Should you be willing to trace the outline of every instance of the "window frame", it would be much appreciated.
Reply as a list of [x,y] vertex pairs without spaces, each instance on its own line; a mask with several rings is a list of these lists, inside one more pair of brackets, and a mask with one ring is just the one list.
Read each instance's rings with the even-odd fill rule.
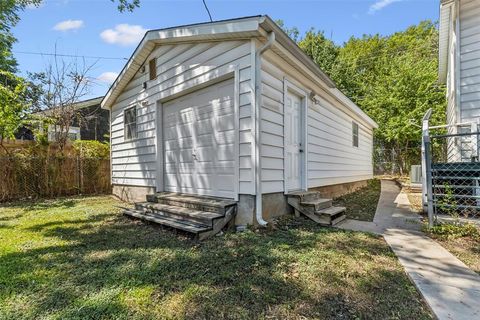
[[[134,140],[138,138],[137,121],[137,107],[135,104],[134,106],[126,108],[124,111],[123,119],[124,123],[124,141],[130,141]],[[134,121],[130,122],[127,123],[127,112],[132,111],[133,109],[134,115]],[[130,129],[130,131],[126,128],[132,127],[133,126],[134,130]],[[127,132],[131,132],[130,133],[131,135],[132,136],[128,137]]]
[[357,122],[353,121],[352,122],[352,145],[354,148],[358,148],[359,146],[359,125]]

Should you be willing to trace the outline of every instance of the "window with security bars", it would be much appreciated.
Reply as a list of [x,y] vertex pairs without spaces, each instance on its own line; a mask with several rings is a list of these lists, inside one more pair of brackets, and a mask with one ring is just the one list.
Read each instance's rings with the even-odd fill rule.
[[137,138],[137,110],[136,106],[124,110],[124,139],[127,140],[131,140]]
[[352,143],[353,147],[358,147],[359,145],[359,128],[357,123],[356,122],[352,122]]

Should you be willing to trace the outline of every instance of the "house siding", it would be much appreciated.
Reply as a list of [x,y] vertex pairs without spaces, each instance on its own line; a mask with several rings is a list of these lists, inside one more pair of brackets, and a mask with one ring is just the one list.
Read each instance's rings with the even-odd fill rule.
[[[238,67],[239,83],[239,137],[240,193],[252,194],[253,189],[253,177],[251,155],[251,138],[252,123],[251,114],[253,90],[251,78],[251,46],[250,41],[230,41],[164,45],[157,47],[145,60],[146,65],[153,58],[157,58],[157,77],[153,80],[149,80],[148,67],[143,74],[140,68],[116,100],[112,108],[111,138],[112,150],[112,183],[131,186],[141,186],[156,187],[156,174],[161,174],[160,170],[163,160],[162,147],[157,145],[157,101],[169,99],[201,85],[205,84],[223,74],[231,72]],[[132,141],[125,141],[124,136],[123,112],[126,108],[137,105],[137,122],[138,138]],[[143,88],[143,82],[147,82],[147,89]]]
[[461,0],[459,9],[460,17],[460,89],[460,113],[462,122],[470,121],[474,121],[480,117],[480,1],[476,0]]
[[[373,128],[336,99],[316,82],[310,80],[292,67],[276,53],[269,51],[262,56],[261,71],[262,94],[261,109],[261,165],[262,193],[284,192],[283,110],[284,84],[285,78],[292,82],[297,86],[306,90],[312,90],[322,97],[317,105],[309,98],[307,112],[307,156],[308,188],[365,180],[373,177],[373,163],[372,159],[373,139]],[[359,147],[352,147],[352,121],[356,121],[359,125]]]

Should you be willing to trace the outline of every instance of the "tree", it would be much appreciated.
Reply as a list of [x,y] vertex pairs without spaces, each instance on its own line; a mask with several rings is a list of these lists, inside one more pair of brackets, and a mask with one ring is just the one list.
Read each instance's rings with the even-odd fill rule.
[[17,63],[12,53],[12,47],[16,40],[10,30],[20,21],[19,12],[23,10],[28,6],[38,6],[42,0],[2,0],[0,3],[0,70],[7,71],[13,73],[17,71]]
[[28,105],[25,101],[26,87],[24,80],[6,71],[0,71],[0,147],[8,154],[8,150],[4,145],[4,139],[14,138],[14,135],[27,115]]
[[300,37],[297,28],[286,28],[280,20],[279,24],[337,85],[346,95],[379,124],[379,128],[375,132],[375,143],[383,148],[391,150],[397,155],[398,167],[402,173],[408,171],[410,162],[419,162],[420,156],[419,144],[421,140],[420,121],[427,109],[433,108],[432,124],[441,124],[445,122],[445,110],[446,106],[445,87],[438,83],[438,30],[432,22],[424,21],[405,30],[388,36],[372,35],[365,35],[359,38],[353,37],[339,47],[321,33],[312,29]]
[[311,57],[314,62],[318,64],[321,69],[328,75],[331,76],[339,53],[339,49],[334,42],[326,38],[323,31],[316,31],[312,27],[298,42],[299,46],[307,55]]
[[409,149],[418,147],[421,140],[420,121],[427,109],[433,108],[432,124],[440,124],[445,122],[445,113],[446,103],[444,86],[438,83],[438,32],[434,24],[428,21],[424,21],[403,31],[384,37],[378,35],[370,36],[364,36],[360,39],[352,38],[341,48],[331,77],[343,91],[380,125],[375,132],[376,143],[394,151],[397,156],[398,165],[401,173],[408,172],[411,161],[419,162],[419,151],[412,154]]
[[69,132],[73,123],[79,123],[81,126],[84,121],[82,113],[78,111],[75,104],[88,94],[91,84],[89,73],[95,65],[87,65],[84,60],[73,60],[67,63],[56,55],[51,63],[44,72],[30,74],[31,80],[39,91],[39,96],[37,110],[44,110],[44,114],[52,125],[55,136],[55,140],[62,152],[69,139]]

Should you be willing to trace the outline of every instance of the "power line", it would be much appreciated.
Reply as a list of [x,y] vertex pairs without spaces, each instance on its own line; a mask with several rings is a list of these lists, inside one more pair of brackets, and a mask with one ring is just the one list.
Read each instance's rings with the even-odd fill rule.
[[209,16],[210,20],[210,22],[213,22],[213,20],[210,12],[205,0],[202,0],[202,1],[207,12]]
[[66,54],[52,53],[38,52],[22,51],[13,51],[14,53],[23,54],[33,55],[48,56],[57,56],[62,57],[81,58],[92,59],[107,60],[128,60],[128,58],[116,57],[93,56],[77,55]]

